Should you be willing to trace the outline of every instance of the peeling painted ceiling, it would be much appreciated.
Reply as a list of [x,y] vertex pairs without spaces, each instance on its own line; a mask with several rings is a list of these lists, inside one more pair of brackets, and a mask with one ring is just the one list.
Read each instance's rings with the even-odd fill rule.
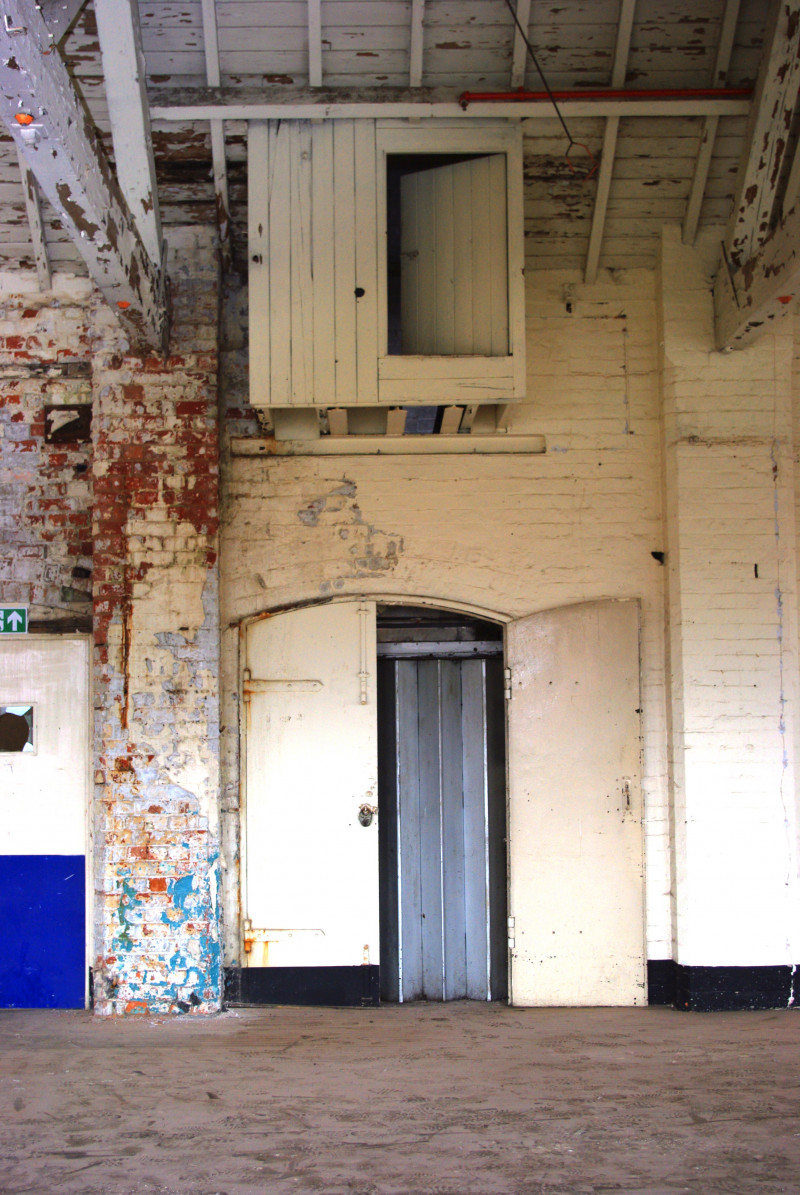
[[[369,87],[369,99],[418,85],[418,96],[456,99],[462,92],[508,92],[513,86],[541,90],[542,83],[501,0],[282,0],[140,0],[139,13],[150,109],[177,106],[201,97],[217,102],[294,99],[308,93],[310,81],[327,101]],[[602,161],[609,118],[591,112],[566,117],[572,139],[586,147],[566,158],[568,143],[556,113],[524,120],[526,261],[528,268],[587,267],[587,254],[601,268],[653,266],[661,224],[686,221],[696,166],[707,125],[686,99],[680,115],[658,115],[659,97],[619,111],[617,137],[605,170],[587,171]],[[763,0],[581,0],[515,0],[549,87],[581,96],[591,89],[670,91],[720,86],[752,89],[758,74],[768,6]],[[208,119],[153,119],[152,134],[159,202],[166,238],[171,224],[215,224],[218,214],[212,159],[212,127]],[[113,159],[108,103],[93,0],[87,0],[58,48],[109,155]],[[719,115],[706,179],[696,200],[695,224],[723,228],[729,216],[747,129],[746,104],[739,103],[740,115]],[[11,137],[1,133],[0,148],[0,263],[34,269],[35,257],[16,148]],[[221,123],[231,220],[233,260],[243,263],[246,249],[246,121],[232,118]],[[55,210],[43,201],[44,230],[51,267],[86,270]],[[724,76],[718,60],[727,15],[733,34]],[[599,194],[605,215],[590,247]],[[215,30],[219,57],[209,61]],[[207,89],[217,68],[220,87]]]

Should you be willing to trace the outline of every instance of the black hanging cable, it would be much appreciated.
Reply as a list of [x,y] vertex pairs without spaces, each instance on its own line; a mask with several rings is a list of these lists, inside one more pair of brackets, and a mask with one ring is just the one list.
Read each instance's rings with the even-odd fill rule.
[[592,163],[592,167],[584,177],[588,179],[595,173],[598,163],[586,144],[577,142],[572,136],[552,90],[539,63],[532,45],[519,19],[511,0],[504,0],[511,15],[515,25],[525,45],[528,53],[538,73],[544,88],[551,102],[568,141],[565,158],[570,169],[575,173],[575,168],[569,156],[571,149],[575,147],[585,150]]

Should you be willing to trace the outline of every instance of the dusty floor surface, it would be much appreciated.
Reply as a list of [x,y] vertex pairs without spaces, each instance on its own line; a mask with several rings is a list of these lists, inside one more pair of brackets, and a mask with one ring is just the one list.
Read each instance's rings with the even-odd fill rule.
[[688,1014],[662,1009],[519,1010],[496,1006],[458,1004],[387,1007],[379,1010],[249,1009],[228,1012],[213,1020],[99,1019],[83,1013],[7,1011],[0,1014],[0,1191],[5,1195],[68,1193],[87,1195],[237,1195],[241,1192],[285,1193],[575,1195],[600,1192],[640,1192],[649,1195],[800,1192],[800,1016],[797,1012]]

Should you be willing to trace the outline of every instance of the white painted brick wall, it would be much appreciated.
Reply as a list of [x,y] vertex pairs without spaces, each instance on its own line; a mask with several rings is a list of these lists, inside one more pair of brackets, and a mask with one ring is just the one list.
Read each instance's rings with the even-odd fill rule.
[[794,763],[797,665],[795,489],[791,439],[792,328],[790,322],[749,349],[727,355],[714,352],[710,277],[699,255],[682,246],[678,229],[664,231],[661,265],[670,642],[672,669],[673,779],[676,849],[676,957],[681,963],[704,965],[761,965],[797,962],[798,938],[795,768]]
[[[599,597],[640,597],[643,611],[644,782],[646,817],[649,957],[669,957],[671,942],[664,686],[663,569],[650,554],[664,548],[661,518],[661,449],[654,278],[646,271],[602,279],[588,290],[575,272],[537,273],[528,284],[529,402],[514,408],[510,430],[545,434],[549,451],[543,456],[234,459],[231,466],[223,525],[223,628],[265,608],[332,594],[375,594],[407,599],[422,596],[513,617]],[[223,722],[235,728],[235,629],[223,638]],[[228,730],[226,793],[235,820],[235,744]],[[235,929],[238,913],[232,886],[226,923]],[[238,410],[246,403],[236,391],[229,399]],[[230,958],[236,955],[235,931],[229,938]],[[230,832],[228,851],[232,861],[236,847]]]

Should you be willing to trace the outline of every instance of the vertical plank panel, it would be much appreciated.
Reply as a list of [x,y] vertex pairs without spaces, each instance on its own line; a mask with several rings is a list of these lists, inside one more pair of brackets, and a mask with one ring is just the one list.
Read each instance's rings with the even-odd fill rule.
[[290,150],[291,288],[291,398],[294,403],[307,403],[313,400],[313,351],[314,335],[313,302],[312,229],[311,218],[312,144],[310,122],[291,122]]
[[417,666],[414,661],[398,661],[396,668],[396,690],[397,781],[399,797],[399,904],[400,928],[399,988],[401,1000],[412,1000],[423,995],[422,962],[422,894],[420,848],[420,772],[418,710]]
[[453,215],[454,267],[454,354],[470,354],[474,352],[473,279],[473,251],[472,204],[469,200],[469,163],[461,163],[454,168],[456,187]]
[[506,725],[504,694],[503,656],[495,656],[484,661],[486,728],[486,778],[488,813],[488,829],[490,980],[489,998],[493,1000],[506,1000],[508,996],[508,944],[507,849],[507,797],[505,737]]
[[491,286],[492,268],[487,199],[489,184],[489,172],[488,159],[484,157],[468,164],[470,168],[468,193],[470,197],[474,233],[472,262],[473,278],[473,353],[487,355],[491,354],[491,306],[492,290]]
[[521,399],[526,393],[526,338],[525,315],[524,239],[523,165],[522,146],[522,130],[520,122],[510,133],[511,139],[506,157],[507,236],[508,240],[507,259],[508,279],[509,351],[512,356],[513,380],[513,395]]
[[462,664],[462,691],[463,789],[464,811],[463,839],[465,886],[466,996],[471,999],[486,1000],[490,997],[488,809],[485,677],[486,662],[482,660],[465,660]]
[[487,158],[488,174],[488,189],[487,200],[488,210],[487,229],[489,244],[489,259],[491,271],[490,292],[491,321],[490,326],[490,346],[489,351],[491,355],[506,355],[509,351],[508,320],[508,259],[506,176],[506,156],[497,154]]
[[417,260],[417,347],[415,351],[423,354],[436,352],[438,340],[438,314],[436,293],[437,232],[435,198],[435,171],[422,171],[418,177],[417,200],[418,248],[419,256]]
[[423,661],[418,664],[420,787],[419,791],[421,848],[420,857],[422,933],[422,971],[423,993],[428,1000],[443,1000],[443,965],[441,795],[441,730],[439,698],[439,661]]
[[401,347],[403,353],[418,352],[419,336],[418,316],[419,306],[418,262],[420,249],[419,240],[420,232],[418,216],[418,175],[408,175],[401,179]]
[[377,402],[378,312],[377,274],[377,193],[375,131],[375,121],[359,120],[354,125],[356,237],[356,285],[366,293],[356,300],[357,401],[372,404]]
[[267,405],[270,395],[270,270],[269,235],[269,148],[270,132],[268,122],[249,122],[247,138],[248,172],[248,256],[250,328],[249,339],[250,400],[257,405]]
[[465,907],[466,878],[465,871],[465,839],[464,806],[468,795],[464,790],[462,781],[461,660],[442,660],[440,664],[439,689],[441,732],[442,883],[444,971],[444,1000],[463,998],[467,988],[467,941]]
[[436,284],[435,307],[437,319],[436,352],[448,355],[455,353],[454,336],[454,261],[453,218],[455,194],[454,171],[451,167],[434,172],[435,248],[436,255],[435,272]]
[[335,271],[334,254],[335,230],[333,183],[333,121],[312,124],[312,193],[313,329],[313,400],[321,405],[334,405],[336,398],[335,363],[336,349]]
[[291,401],[291,319],[290,222],[290,155],[289,150],[290,130],[288,122],[272,121],[270,127],[268,194],[269,198],[269,246],[270,280],[269,330],[270,336],[270,402],[274,405],[289,405]]
[[335,290],[334,301],[336,348],[336,405],[349,406],[356,401],[357,384],[356,363],[356,319],[355,304],[356,270],[355,247],[356,241],[355,198],[354,121],[344,119],[333,122],[334,192],[333,200],[335,225],[334,242],[335,268]]

